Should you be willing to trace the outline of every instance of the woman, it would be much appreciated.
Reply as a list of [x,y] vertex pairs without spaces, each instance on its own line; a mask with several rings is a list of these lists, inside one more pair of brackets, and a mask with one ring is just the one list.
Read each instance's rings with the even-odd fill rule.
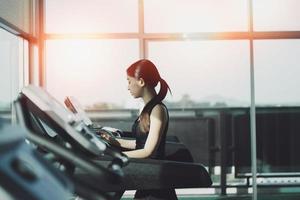
[[[128,89],[134,98],[142,98],[145,105],[139,116],[132,126],[132,134],[135,135],[135,140],[117,139],[119,146],[128,150],[123,152],[129,157],[134,158],[142,158],[163,159],[165,151],[165,142],[169,119],[167,107],[162,102],[170,88],[163,78],[162,79],[155,65],[150,61],[146,59],[142,59],[132,64],[127,70]],[[177,199],[174,188],[167,190],[138,190],[135,194],[135,199]],[[160,89],[158,93],[156,92],[155,88],[158,84],[160,82]]]
[[[168,115],[168,111],[166,107],[162,102],[166,95],[169,88],[168,84],[162,79],[155,65],[150,61],[146,59],[142,59],[132,64],[127,70],[128,89],[134,98],[142,98],[145,105],[141,113],[135,122],[132,128],[132,134],[136,136],[136,140],[131,140],[117,139],[121,147],[133,150],[124,152],[128,157],[135,158],[144,158],[163,159],[164,157],[165,140],[168,127],[169,116]],[[160,82],[160,90],[157,95],[155,88],[158,84]]]

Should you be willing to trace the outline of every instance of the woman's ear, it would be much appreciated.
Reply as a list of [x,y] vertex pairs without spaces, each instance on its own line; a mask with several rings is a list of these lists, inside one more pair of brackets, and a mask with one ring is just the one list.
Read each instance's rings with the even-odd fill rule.
[[138,83],[141,87],[144,87],[145,86],[145,82],[143,78],[139,78]]

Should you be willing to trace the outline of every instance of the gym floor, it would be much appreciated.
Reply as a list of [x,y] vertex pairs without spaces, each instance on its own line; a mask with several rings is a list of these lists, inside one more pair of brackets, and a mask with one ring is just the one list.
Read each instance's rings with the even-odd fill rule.
[[[200,195],[194,196],[182,195],[178,195],[178,199],[181,200],[228,200],[252,200],[252,196],[249,194],[245,195],[228,195],[224,196],[212,195]],[[283,194],[259,194],[258,196],[258,200],[299,200],[300,198],[300,193],[285,193]],[[124,200],[130,200],[133,198],[131,197],[125,197],[121,199]]]

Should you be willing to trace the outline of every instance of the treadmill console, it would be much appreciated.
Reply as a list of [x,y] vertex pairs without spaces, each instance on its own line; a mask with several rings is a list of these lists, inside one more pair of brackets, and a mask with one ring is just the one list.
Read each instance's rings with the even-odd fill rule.
[[[78,119],[76,115],[68,110],[47,92],[41,88],[33,85],[28,86],[23,88],[18,99],[20,103],[22,108],[22,112],[26,115],[25,121],[34,120],[35,124],[39,124],[41,129],[49,135],[49,131],[46,129],[51,129],[67,142],[70,143],[74,150],[80,149],[96,157],[102,156],[103,154],[107,154],[111,156],[120,160],[122,164],[127,164],[128,160],[126,155],[116,151],[109,148],[109,144],[107,143],[96,134],[88,128],[82,120]],[[29,127],[33,123],[27,122]],[[31,130],[35,128],[31,126]]]

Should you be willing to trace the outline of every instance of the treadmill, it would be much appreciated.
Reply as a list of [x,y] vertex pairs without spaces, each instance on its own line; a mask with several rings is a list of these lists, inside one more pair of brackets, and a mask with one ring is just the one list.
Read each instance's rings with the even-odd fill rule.
[[[75,194],[86,199],[115,199],[116,193],[108,193],[106,189],[102,189],[118,183],[122,181],[123,173],[121,167],[127,164],[128,160],[127,156],[117,151],[107,148],[106,144],[82,125],[82,123],[76,120],[73,114],[68,111],[45,91],[38,87],[30,85],[22,90],[29,98],[23,98],[26,96],[21,93],[14,103],[18,121],[21,125],[27,128],[29,133],[26,138],[37,146],[37,150],[46,157],[53,161],[53,164],[63,170],[75,184]],[[76,174],[89,174],[89,178],[97,181],[97,186],[96,188],[90,184],[96,184],[88,180],[84,179]],[[105,156],[112,157],[104,163],[94,162]]]
[[25,141],[25,136],[28,134],[25,128],[15,125],[6,124],[0,126],[0,199],[13,200],[13,199],[34,200],[54,200],[52,199],[61,200],[70,199],[72,196],[74,187],[70,179],[69,179],[60,171],[55,168],[49,163],[31,146]]
[[[100,190],[108,193],[115,192],[115,199],[121,198],[118,193],[122,194],[124,190],[135,190],[140,189],[144,190],[151,189],[186,188],[210,187],[212,183],[210,176],[204,166],[198,163],[179,162],[175,161],[146,159],[138,159],[128,158],[123,154],[94,133],[88,129],[86,125],[63,106],[56,101],[51,95],[41,88],[31,85],[22,89],[17,101],[21,107],[20,111],[24,117],[26,126],[35,133],[41,135],[58,143],[62,141],[62,145],[74,152],[80,157],[86,158],[95,165],[106,166],[110,173],[121,176],[121,178],[113,180],[105,179],[95,176],[87,170],[82,170],[75,166],[73,176],[79,179],[88,185],[91,190],[96,191]],[[49,134],[49,127],[55,134]],[[105,159],[108,157],[112,159]]]

